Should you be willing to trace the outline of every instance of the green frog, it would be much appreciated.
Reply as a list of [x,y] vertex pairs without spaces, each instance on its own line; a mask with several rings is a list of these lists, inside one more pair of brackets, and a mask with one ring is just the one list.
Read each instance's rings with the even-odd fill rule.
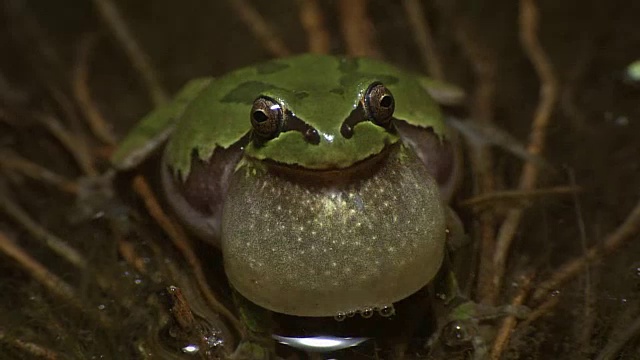
[[270,61],[234,71],[220,77],[189,81],[172,102],[150,113],[122,142],[111,158],[117,170],[133,168],[166,142],[161,166],[163,191],[180,220],[201,239],[221,249],[225,270],[231,286],[248,301],[272,312],[293,316],[343,319],[348,314],[390,316],[394,304],[420,291],[434,279],[445,258],[448,238],[456,222],[448,204],[460,176],[459,153],[435,98],[450,100],[446,86],[378,60],[310,54]]

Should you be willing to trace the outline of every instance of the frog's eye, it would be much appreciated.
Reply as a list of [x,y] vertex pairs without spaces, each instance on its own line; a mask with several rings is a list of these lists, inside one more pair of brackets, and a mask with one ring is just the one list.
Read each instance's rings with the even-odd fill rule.
[[267,97],[259,97],[254,101],[250,116],[252,126],[255,134],[264,139],[270,139],[276,137],[282,128],[283,118],[283,109],[276,101]]
[[365,111],[366,116],[380,126],[387,127],[392,118],[395,107],[395,100],[389,89],[388,89],[382,84],[377,82],[370,85],[364,97]]

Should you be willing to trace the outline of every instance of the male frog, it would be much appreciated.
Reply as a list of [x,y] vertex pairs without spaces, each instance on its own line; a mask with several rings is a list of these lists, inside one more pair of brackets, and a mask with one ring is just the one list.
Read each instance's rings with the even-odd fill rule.
[[131,169],[167,139],[161,166],[164,193],[180,219],[202,239],[222,249],[226,273],[232,286],[246,299],[276,313],[309,317],[327,317],[367,309],[385,309],[419,291],[433,279],[443,261],[449,224],[448,203],[458,177],[457,152],[436,102],[429,96],[433,82],[380,61],[309,54],[272,61],[240,69],[216,79],[198,79],[187,84],[171,103],[152,112],[125,138],[111,159],[117,169]]

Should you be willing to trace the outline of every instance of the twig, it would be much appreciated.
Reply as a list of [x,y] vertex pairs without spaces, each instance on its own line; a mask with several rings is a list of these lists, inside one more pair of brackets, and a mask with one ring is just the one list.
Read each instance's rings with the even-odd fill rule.
[[574,329],[576,336],[576,344],[581,348],[586,349],[582,352],[591,354],[592,356],[593,350],[588,350],[592,341],[594,333],[598,332],[597,328],[598,320],[598,296],[597,296],[599,289],[599,274],[602,269],[598,267],[591,270],[591,281],[589,286],[584,285],[584,305],[580,321],[574,324]]
[[81,306],[73,287],[49,271],[42,265],[19,247],[3,233],[0,230],[0,252],[17,262],[22,268],[49,291],[56,296],[73,305],[80,308]]
[[[85,174],[95,176],[97,172],[93,165],[93,160],[90,155],[82,136],[76,136],[72,133],[59,121],[57,117],[47,113],[37,112],[11,112],[3,111],[1,114],[6,122],[15,126],[21,122],[33,118],[47,130],[53,137],[57,139],[76,161],[77,164]],[[12,119],[18,117],[19,119]]]
[[0,150],[0,166],[17,172],[21,174],[39,181],[50,184],[54,186],[63,192],[74,194],[78,193],[79,187],[77,183],[62,176],[40,165],[22,157],[10,150]]
[[31,96],[28,92],[23,89],[18,89],[14,87],[6,77],[4,73],[3,74],[0,69],[0,99],[3,99],[5,102],[18,105],[19,106],[25,106],[28,102]]
[[[546,130],[557,101],[559,90],[558,81],[554,74],[552,65],[540,43],[537,36],[538,26],[538,10],[534,0],[520,0],[520,32],[521,44],[529,57],[537,73],[541,83],[540,92],[540,100],[534,115],[528,148],[528,152],[534,156],[540,156],[545,146]],[[493,260],[494,268],[492,279],[493,286],[499,290],[502,284],[509,249],[523,216],[524,209],[518,208],[509,211],[498,232]],[[535,188],[538,175],[538,167],[530,163],[524,163],[521,175],[519,189],[527,191]]]
[[[496,85],[496,64],[494,53],[475,36],[476,32],[469,23],[468,19],[453,15],[451,20],[455,25],[457,39],[473,67],[476,78],[476,86],[473,92],[471,107],[471,118],[481,124],[492,124],[494,117],[494,97]],[[478,280],[476,286],[479,302],[488,304],[493,303],[496,291],[492,286],[490,276],[493,272],[493,264],[492,259],[495,246],[495,218],[493,213],[486,212],[478,215],[475,233],[479,234],[479,253]],[[475,181],[474,194],[479,195],[495,192],[495,184],[492,153],[488,146],[475,146],[469,144],[471,148],[469,154]]]
[[[596,40],[591,27],[589,25],[581,34],[581,38],[579,39],[580,47],[570,68],[566,77],[560,98],[559,108],[569,120],[573,126],[574,130],[582,132],[592,129],[586,126],[586,118],[585,109],[577,103],[576,95],[581,87],[581,82],[587,71],[591,65],[597,52]],[[613,19],[608,19],[609,23]]]
[[[504,319],[494,341],[491,353],[491,359],[495,360],[499,360],[507,345],[514,328],[517,320],[513,314]],[[531,285],[534,274],[532,273],[523,276],[520,280],[520,288],[518,292],[511,301],[511,305],[515,308],[524,304],[524,302],[531,289]]]
[[[613,232],[607,236],[602,244],[596,245],[588,249],[582,257],[567,261],[564,265],[560,266],[550,278],[540,283],[537,288],[532,297],[532,301],[539,301],[546,297],[549,292],[559,287],[579,274],[587,265],[595,262],[616,251],[628,241],[633,239],[640,231],[640,200],[629,214],[623,223]],[[559,303],[560,293],[553,296],[549,297],[530,314],[526,320],[519,324],[519,327],[525,328],[552,309]]]
[[[7,0],[2,3],[5,10],[3,15],[9,24],[8,28],[12,33],[13,38],[20,44],[24,44],[24,46],[31,51],[24,54],[35,64],[36,62],[47,65],[53,69],[50,73],[60,75],[65,73],[63,63],[53,41],[47,37],[48,32],[38,23],[38,18],[28,9],[29,5],[27,2],[18,0]],[[36,71],[42,71],[39,75],[45,77],[49,75],[42,67],[36,67]],[[57,81],[45,81],[48,83],[54,83]]]
[[624,329],[621,333],[616,336],[611,336],[605,346],[595,359],[596,360],[605,360],[616,359],[618,355],[624,346],[631,340],[638,337],[640,334],[640,316],[636,315],[634,321],[630,325],[626,325]]
[[328,53],[330,48],[330,35],[325,25],[324,16],[317,0],[297,0],[299,8],[299,17],[303,27],[307,33],[309,48],[309,52],[324,54]]
[[403,0],[402,2],[410,25],[411,25],[417,46],[428,74],[435,79],[442,81],[445,80],[444,72],[441,60],[436,48],[430,29],[427,18],[423,15],[424,11],[421,2],[417,0]]
[[247,0],[229,0],[229,1],[236,13],[258,40],[261,45],[274,56],[279,57],[289,56],[291,52],[281,38],[271,26],[253,6]]
[[36,76],[42,83],[43,87],[47,89],[52,100],[56,102],[63,114],[65,119],[70,127],[77,136],[84,138],[83,130],[73,103],[66,94],[66,78],[67,70],[62,61],[61,57],[47,31],[39,24],[36,16],[30,12],[26,2],[17,0],[4,1],[7,17],[12,25],[8,27],[16,43],[20,44],[23,51],[23,55],[29,62]]
[[583,256],[572,260],[568,261],[557,269],[551,277],[539,284],[532,298],[537,301],[543,298],[550,290],[555,289],[578,274],[587,266],[614,252],[640,232],[640,200],[621,225],[613,232],[607,236],[602,244],[596,245],[589,248]]
[[[217,312],[209,306],[208,300],[202,296],[202,292],[198,283],[193,281],[193,277],[189,271],[185,271],[184,266],[178,264],[172,261],[167,261],[165,269],[167,273],[174,283],[179,284],[182,295],[189,302],[189,306],[194,314],[198,314],[198,317],[206,319],[208,324],[212,326],[208,330],[215,330],[212,332],[208,331],[208,337],[212,340],[211,336],[224,338],[224,346],[220,350],[224,353],[230,354],[235,349],[239,342],[229,329],[228,324],[223,321],[221,314]],[[223,360],[230,357],[222,355]],[[236,335],[244,336],[243,332]]]
[[176,321],[180,327],[184,330],[189,332],[193,331],[196,321],[187,300],[182,293],[180,288],[173,286],[169,286],[166,290],[170,298],[171,307],[171,311]]
[[202,359],[210,359],[206,350],[211,347],[207,344],[208,339],[208,335],[196,320],[192,312],[191,308],[187,299],[183,294],[180,288],[174,286],[170,286],[165,289],[169,299],[171,313],[179,327],[181,334],[177,334],[177,337],[187,339],[191,342],[195,342],[202,351],[199,351],[199,357]]
[[90,35],[85,35],[78,46],[73,76],[72,86],[74,95],[80,109],[93,133],[99,140],[108,145],[115,145],[116,139],[110,127],[104,119],[97,106],[91,96],[88,82],[89,72],[89,57],[93,46],[95,42],[95,37]]
[[83,270],[87,268],[87,263],[83,256],[63,240],[52,234],[45,228],[35,221],[21,208],[0,189],[0,210],[12,219],[29,233],[34,238],[41,242],[55,253],[79,269]]
[[518,324],[518,328],[522,328],[523,329],[528,327],[532,323],[551,311],[555,306],[559,304],[561,294],[557,294],[554,296],[549,298],[544,302],[535,308],[529,315],[525,320]]
[[39,113],[34,115],[39,122],[64,146],[66,150],[70,152],[78,165],[86,175],[93,176],[97,176],[98,172],[94,166],[93,159],[88,151],[83,139],[76,136],[67,130],[57,118],[49,114],[41,114]]
[[51,360],[55,360],[59,359],[59,355],[54,351],[37,344],[19,339],[12,339],[8,338],[4,331],[0,328],[0,341],[7,343],[11,346],[21,351],[25,355],[29,355],[31,359],[31,357],[35,357],[39,359]]
[[[590,341],[593,326],[595,319],[594,311],[595,307],[595,298],[593,290],[593,281],[590,267],[587,265],[584,269],[584,301],[583,314],[581,323],[578,327],[579,335],[578,343],[585,345]],[[583,255],[588,251],[588,243],[586,231],[586,227],[582,213],[582,209],[580,201],[576,193],[572,196],[574,204],[576,219],[578,226],[580,237],[580,244]],[[568,169],[568,173],[571,185],[576,186],[575,174],[572,169]]]
[[358,57],[365,57],[380,58],[381,54],[374,40],[374,27],[367,14],[367,0],[350,0],[337,2],[340,15],[341,28],[346,44],[346,53],[351,56]]
[[239,321],[215,296],[210,289],[198,258],[190,244],[188,238],[183,229],[176,224],[162,209],[156,198],[145,179],[141,176],[136,176],[133,181],[133,186],[134,190],[143,200],[147,209],[151,215],[169,237],[174,245],[182,254],[194,273],[196,281],[212,309],[226,318],[235,328],[238,333],[243,334],[243,327]]
[[97,9],[102,19],[107,25],[118,43],[124,50],[133,66],[139,73],[154,105],[158,106],[167,102],[169,98],[166,91],[161,84],[151,63],[147,55],[141,48],[120,13],[115,4],[110,0],[92,0]]
[[471,208],[474,212],[490,206],[494,206],[498,203],[511,203],[516,202],[521,203],[533,200],[534,198],[555,195],[569,195],[574,194],[583,190],[578,186],[557,186],[559,187],[554,187],[530,190],[529,191],[519,190],[511,190],[497,191],[485,194],[481,194],[460,202],[458,205],[462,207]]
[[119,254],[123,257],[123,259],[137,271],[142,274],[147,274],[146,263],[143,258],[138,255],[134,246],[132,243],[126,240],[121,237],[119,237],[117,241]]

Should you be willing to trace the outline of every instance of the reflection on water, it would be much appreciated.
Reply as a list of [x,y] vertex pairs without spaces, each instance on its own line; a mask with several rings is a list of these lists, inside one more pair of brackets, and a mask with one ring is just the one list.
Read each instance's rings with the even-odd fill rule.
[[317,352],[326,353],[344,349],[360,345],[370,338],[355,338],[326,336],[304,337],[288,337],[276,335],[272,335],[273,339],[282,344],[287,345],[302,351],[309,352]]

